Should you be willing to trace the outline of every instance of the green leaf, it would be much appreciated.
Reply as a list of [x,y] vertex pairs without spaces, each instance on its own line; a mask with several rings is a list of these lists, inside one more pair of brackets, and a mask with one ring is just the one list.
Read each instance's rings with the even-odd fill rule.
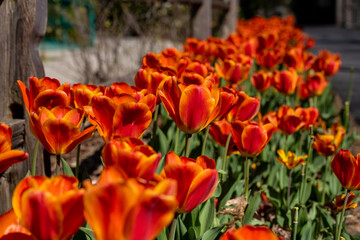
[[200,224],[200,236],[201,236],[208,230],[212,227],[214,218],[215,216],[215,198],[210,198],[210,199],[206,201],[202,208],[200,212],[199,220]]
[[168,240],[166,232],[166,228],[164,228],[158,235],[156,238],[158,240]]
[[86,239],[96,240],[95,239],[95,237],[93,233],[92,229],[83,227],[80,227],[79,230],[83,232],[86,236],[87,237]]
[[74,176],[74,173],[73,173],[71,168],[66,161],[62,158],[61,160],[62,162],[63,170],[64,174],[70,176]]
[[262,191],[258,191],[253,197],[248,200],[249,204],[246,209],[245,212],[244,217],[242,223],[244,225],[248,224],[252,220],[253,216],[261,201],[260,195]]
[[25,176],[26,177],[31,176],[31,173],[29,169],[27,173]]
[[313,235],[314,229],[316,225],[317,224],[312,224],[314,223],[310,221],[306,223],[304,227],[302,227],[300,235],[301,235],[301,240],[306,240],[313,239]]
[[217,227],[207,230],[209,231],[206,231],[202,237],[202,240],[213,240],[217,239],[217,238],[219,234],[223,228],[224,226],[222,225]]

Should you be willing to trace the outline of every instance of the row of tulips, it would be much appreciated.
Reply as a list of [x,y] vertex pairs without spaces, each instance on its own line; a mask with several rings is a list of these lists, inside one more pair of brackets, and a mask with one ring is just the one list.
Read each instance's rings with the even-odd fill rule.
[[[57,165],[62,165],[64,175],[60,174],[58,168],[54,177],[36,176],[34,171],[20,182],[14,192],[12,202],[13,208],[0,217],[0,239],[105,239],[209,239],[289,239],[308,239],[347,236],[342,229],[345,209],[356,207],[352,191],[336,196],[341,192],[340,184],[348,190],[359,190],[358,161],[348,150],[337,150],[341,147],[347,148],[354,139],[355,134],[347,134],[349,118],[333,123],[337,114],[329,107],[332,103],[330,77],[339,70],[341,63],[339,56],[324,50],[316,56],[307,51],[316,43],[296,28],[292,17],[268,19],[257,17],[247,21],[239,20],[237,31],[225,39],[211,37],[205,40],[189,38],[181,51],[170,47],[158,54],[150,53],[144,55],[142,65],[135,77],[135,87],[124,83],[113,83],[110,87],[79,84],[62,84],[56,79],[30,77],[28,89],[22,81],[18,82],[30,120],[30,129],[47,151],[57,156]],[[105,142],[102,151],[103,170],[97,183],[93,185],[90,181],[81,179],[78,174],[79,158],[74,175],[62,155],[68,153],[92,136],[96,130]],[[11,150],[11,129],[1,124],[4,137],[1,142],[0,171],[4,171],[11,165],[26,159],[28,155],[18,150]],[[327,209],[339,214],[336,221],[331,218]],[[228,207],[234,199],[238,202],[238,207]],[[144,143],[146,134],[150,136],[149,144]]]

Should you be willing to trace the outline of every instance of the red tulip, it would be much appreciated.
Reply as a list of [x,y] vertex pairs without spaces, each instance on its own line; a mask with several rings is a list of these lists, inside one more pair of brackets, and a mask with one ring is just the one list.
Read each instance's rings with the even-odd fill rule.
[[28,156],[28,154],[23,152],[19,150],[11,150],[11,145],[12,129],[4,123],[0,123],[0,173],[4,172],[4,171],[12,165],[16,163],[24,161]]
[[331,165],[331,167],[334,173],[344,188],[348,189],[349,190],[360,190],[360,153],[355,157],[353,156],[349,150],[345,150],[341,149],[339,153],[336,154],[332,160]]
[[196,160],[190,158],[177,156],[175,152],[169,152],[166,156],[166,160],[164,168],[161,174],[165,179],[175,179],[178,183],[178,187],[176,196],[179,206],[176,212],[183,213],[187,213],[191,211],[200,204],[207,200],[212,195],[216,188],[218,183],[218,174],[216,170],[216,165],[214,160],[204,156],[199,156]]
[[268,227],[264,226],[256,226],[246,225],[238,229],[231,229],[225,232],[220,239],[221,240],[259,240],[257,239],[266,240],[278,240],[282,239],[274,234]]
[[262,70],[260,70],[252,75],[251,80],[252,83],[256,90],[260,92],[264,92],[269,89],[269,88],[271,85],[271,80],[272,76],[270,72]]
[[85,191],[82,189],[78,189],[78,182],[76,178],[62,175],[51,178],[47,178],[43,176],[28,177],[22,180],[17,186],[14,192],[12,202],[14,211],[21,224],[29,230],[34,236],[37,239],[51,240],[56,239],[63,240],[70,239],[78,230],[85,220],[83,214],[83,196]]
[[178,127],[184,132],[190,134],[198,132],[207,127],[217,116],[220,110],[216,107],[219,101],[219,89],[213,85],[209,79],[205,79],[202,84],[178,85],[174,78],[170,78],[163,82],[163,84],[159,89],[159,95],[162,102],[169,115],[175,122]]
[[31,234],[27,229],[20,225],[19,220],[16,216],[12,208],[8,211],[0,216],[0,240],[35,240]]
[[305,51],[300,47],[295,47],[293,48],[292,48],[285,54],[284,59],[284,63],[287,68],[293,68],[299,73],[301,73],[309,69],[315,60],[315,58],[312,54]]
[[255,117],[259,110],[260,106],[260,102],[258,97],[249,97],[245,92],[241,91],[237,93],[237,97],[238,99],[230,111],[227,116],[227,120],[230,122],[237,121],[243,121],[250,120]]
[[312,147],[316,149],[319,154],[325,156],[330,156],[334,154],[337,150],[341,143],[344,137],[346,132],[345,128],[336,124],[334,124],[331,129],[330,133],[325,132],[325,134],[316,134],[314,143],[313,143]]
[[88,128],[82,131],[80,129],[81,123],[82,125],[84,114],[82,109],[72,109],[68,107],[61,107],[57,106],[50,110],[44,107],[39,107],[39,115],[33,112],[30,117],[30,125],[32,133],[34,134],[43,145],[48,152],[59,155],[67,153],[73,150],[77,145],[91,137],[95,130],[94,126]]
[[[211,136],[215,141],[217,143],[221,146],[225,147],[228,136],[230,133],[231,128],[231,124],[227,121],[224,119],[222,120],[213,122],[210,127],[209,132]],[[230,153],[236,151],[236,148],[233,140],[231,139],[229,144],[229,148],[228,153]]]
[[215,68],[220,77],[224,78],[224,80],[230,83],[234,83],[238,84],[241,83],[247,79],[248,77],[252,62],[251,58],[246,56],[247,55],[243,55],[240,59],[237,59],[240,61],[236,61],[236,59],[227,59],[223,61],[218,59],[219,63],[215,63]]
[[320,51],[318,57],[317,56],[315,63],[314,61],[313,67],[316,72],[319,72],[324,71],[326,76],[330,76],[335,74],[339,71],[341,64],[340,55],[338,54],[334,54],[326,50],[322,51]]
[[104,96],[94,96],[92,102],[91,107],[84,107],[90,123],[96,126],[98,131],[105,142],[107,142],[116,137],[132,137],[139,138],[144,132],[150,124],[152,119],[152,114],[148,105],[141,102],[135,102],[131,96],[128,98],[129,95],[122,95],[126,98],[122,104],[118,105],[111,98]]
[[126,240],[147,239],[153,239],[158,235],[160,231],[170,223],[173,218],[177,203],[175,198],[176,188],[176,182],[165,179],[154,186],[146,186],[139,183],[132,179],[125,181],[118,179],[112,179],[107,176],[106,181],[101,181],[95,186],[90,186],[84,197],[84,203],[85,209],[84,213],[86,220],[94,231],[96,239],[101,240],[115,240],[122,239]]
[[295,70],[295,69],[290,68],[292,69],[280,71],[276,70],[274,72],[272,80],[272,86],[280,92],[281,94],[288,95],[295,93],[299,78]]
[[307,122],[305,120],[302,115],[302,112],[300,108],[296,110],[288,106],[280,106],[276,114],[277,115],[272,117],[268,117],[268,121],[274,124],[283,134],[288,135],[292,134],[297,131],[304,127]]
[[156,170],[158,165],[161,158],[161,154],[156,152],[149,146],[144,144],[140,139],[132,138],[117,139],[110,140],[103,148],[102,153],[103,160],[106,166],[114,166],[120,168],[124,172],[127,177],[134,178],[138,177],[144,179],[148,181],[152,178]]
[[91,105],[91,101],[93,96],[99,96],[104,94],[105,88],[104,86],[99,86],[84,84],[74,84],[71,89],[72,92],[73,104],[74,107],[83,109],[83,106],[87,106]]
[[233,139],[236,145],[242,156],[253,157],[258,156],[264,148],[271,138],[271,137],[275,130],[276,130],[274,126],[270,123],[264,125],[260,125],[255,122],[244,121],[244,122],[240,121],[236,121],[231,124],[231,131]]
[[24,83],[20,81],[17,81],[24,101],[25,106],[30,116],[33,111],[37,112],[38,108],[42,106],[46,107],[50,109],[56,106],[69,106],[71,98],[70,91],[70,85],[65,83],[66,84],[61,85],[57,79],[47,77],[39,79],[35,77],[31,77],[29,80],[30,89],[27,89]]

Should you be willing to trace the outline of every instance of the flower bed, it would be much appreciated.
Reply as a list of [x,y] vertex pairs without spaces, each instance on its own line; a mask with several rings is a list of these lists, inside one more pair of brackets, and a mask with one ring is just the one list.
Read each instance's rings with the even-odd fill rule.
[[[135,76],[135,87],[124,83],[114,83],[110,86],[60,84],[58,80],[47,77],[40,79],[31,77],[28,89],[22,81],[18,82],[30,120],[31,130],[49,153],[56,155],[57,162],[56,177],[35,176],[33,171],[17,185],[12,200],[13,208],[0,217],[0,239],[241,239],[332,239],[349,238],[343,222],[346,209],[356,207],[354,190],[360,190],[359,159],[346,150],[358,136],[349,131],[349,102],[340,114],[335,111],[330,79],[341,67],[340,55],[323,50],[316,56],[306,51],[316,43],[294,26],[294,19],[290,17],[265,19],[259,17],[246,21],[239,21],[237,31],[225,39],[211,37],[206,40],[188,38],[182,51],[170,47],[158,54],[149,53],[143,57],[143,64]],[[101,157],[104,168],[97,183],[93,184],[83,175],[79,178],[79,154],[74,172],[61,156],[77,148],[79,152],[81,143],[90,138],[96,130],[105,143]],[[11,130],[5,125],[0,125],[4,135],[1,146],[0,171],[6,170],[9,166],[27,158],[27,154],[17,150],[11,150]],[[86,120],[90,123],[90,127],[83,127]]]

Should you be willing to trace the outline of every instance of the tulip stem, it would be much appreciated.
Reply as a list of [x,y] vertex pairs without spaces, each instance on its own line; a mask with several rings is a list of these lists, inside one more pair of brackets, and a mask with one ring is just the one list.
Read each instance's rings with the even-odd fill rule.
[[178,127],[176,127],[175,142],[174,151],[177,155],[178,153],[178,143],[179,135],[180,131]]
[[297,207],[293,208],[295,209],[294,219],[293,223],[294,225],[293,236],[293,240],[296,240],[297,231],[298,221],[298,214],[299,208]]
[[289,170],[288,184],[287,193],[287,206],[289,210],[290,208],[290,194],[291,190],[292,174],[292,170]]
[[153,123],[152,130],[152,135],[151,144],[154,148],[155,142],[155,138],[157,127],[158,116],[159,110],[159,105],[156,105],[154,113]]
[[209,134],[210,124],[206,127],[206,129],[205,134],[203,142],[202,147],[201,155],[204,155],[205,153],[207,139]]
[[288,137],[289,136],[285,135],[285,142],[284,151],[287,156],[288,153]]
[[79,177],[79,173],[80,157],[80,152],[81,144],[82,143],[78,144],[77,149],[76,161],[75,176],[77,178]]
[[189,157],[190,151],[191,140],[192,134],[186,134],[186,138],[185,149],[185,156],[188,157]]
[[36,172],[36,168],[37,156],[39,145],[39,140],[36,140],[36,142],[34,152],[32,164],[32,176],[35,176]]
[[223,157],[223,163],[222,170],[225,171],[226,171],[226,167],[227,155],[230,142],[232,136],[231,131],[228,135],[228,136],[225,147]]
[[56,155],[56,175],[59,175],[60,162],[61,158],[61,154],[57,154],[59,155]]
[[172,221],[172,222],[169,234],[168,240],[174,240],[176,227],[177,219],[177,214],[175,214],[175,216],[173,220]]
[[347,203],[350,193],[350,191],[349,193],[347,188],[345,191],[345,197],[346,195],[344,202],[344,203],[340,217],[340,219],[338,227],[336,236],[336,240],[340,240],[341,233],[344,217],[344,215]]
[[286,104],[287,106],[291,106],[290,101],[290,96],[288,95],[286,95]]
[[325,171],[323,177],[323,189],[321,197],[321,203],[324,204],[325,202],[325,187],[327,178],[329,174],[329,167],[331,164],[331,156],[329,156],[326,158],[326,162]]
[[245,164],[245,199],[247,202],[248,196],[249,180],[249,172],[250,162],[250,158],[246,157]]

